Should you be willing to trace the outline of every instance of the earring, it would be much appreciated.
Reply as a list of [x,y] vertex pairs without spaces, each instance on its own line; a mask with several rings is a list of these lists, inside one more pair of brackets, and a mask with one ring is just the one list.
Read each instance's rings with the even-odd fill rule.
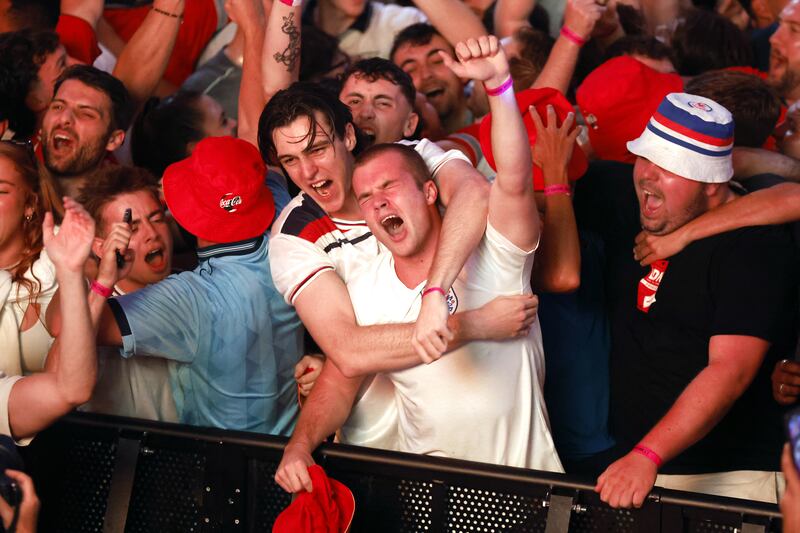
[[25,216],[25,221],[29,223],[32,220],[33,216],[32,214],[29,214]]

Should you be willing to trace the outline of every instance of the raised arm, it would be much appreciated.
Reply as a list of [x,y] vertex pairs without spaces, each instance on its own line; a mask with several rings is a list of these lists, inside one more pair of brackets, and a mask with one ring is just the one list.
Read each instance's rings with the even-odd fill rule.
[[706,212],[673,232],[659,237],[643,231],[636,238],[636,244],[633,257],[643,265],[648,265],[657,260],[667,258],[678,253],[691,243],[697,240],[743,227],[789,223],[800,220],[800,184],[786,182],[751,193]]
[[152,8],[122,51],[112,74],[122,81],[135,101],[143,103],[153,94],[166,69],[176,41],[183,16],[185,0],[154,0]]
[[533,84],[532,88],[552,87],[566,95],[576,66],[581,46],[580,41],[586,41],[590,38],[595,25],[607,8],[599,5],[593,0],[567,0],[564,15],[564,21],[562,33],[558,37],[543,68],[541,73]]
[[60,10],[61,14],[74,16],[82,19],[87,22],[96,30],[99,20],[102,16],[104,5],[103,0],[60,0]]
[[488,219],[492,226],[518,247],[529,250],[535,247],[539,239],[539,222],[533,190],[531,154],[527,136],[512,87],[508,64],[505,55],[494,35],[461,43],[456,46],[457,63],[448,57],[445,61],[459,76],[485,83],[492,117],[491,135],[493,151],[496,155],[497,175],[490,192]]
[[279,91],[288,87],[298,79],[299,73],[301,45],[301,26],[302,0],[294,0],[293,5],[288,5],[280,0],[274,2],[269,13],[262,57],[262,69],[264,100],[265,105]]
[[43,226],[43,236],[46,249],[55,266],[61,293],[60,305],[63,317],[62,332],[54,345],[54,349],[61,347],[60,359],[53,370],[48,368],[43,372],[22,378],[13,385],[8,402],[8,417],[12,435],[18,439],[31,437],[77,406],[89,400],[95,383],[97,363],[93,329],[87,304],[83,267],[88,257],[94,235],[94,222],[81,206],[69,198],[64,198],[65,216],[58,235],[53,234],[54,225],[52,215],[47,212]]
[[427,16],[430,22],[447,41],[454,44],[469,38],[475,38],[486,34],[486,29],[476,14],[461,0],[415,0],[414,4]]
[[575,140],[580,130],[574,126],[574,113],[569,113],[559,128],[557,124],[557,117],[553,106],[547,105],[547,126],[544,126],[535,108],[531,107],[529,111],[536,128],[536,142],[533,152],[534,163],[542,169],[545,188],[544,200],[545,204],[545,222],[542,231],[541,245],[533,271],[532,284],[534,291],[557,292],[569,292],[577,289],[580,283],[580,270],[581,266],[580,245],[568,181],[567,168],[575,146]]
[[257,138],[258,120],[265,104],[262,79],[262,53],[265,35],[264,24],[264,13],[261,0],[232,0],[226,3],[226,10],[232,21],[236,23],[243,36],[243,54],[242,77],[239,94],[238,105],[238,137],[249,142],[257,147]]

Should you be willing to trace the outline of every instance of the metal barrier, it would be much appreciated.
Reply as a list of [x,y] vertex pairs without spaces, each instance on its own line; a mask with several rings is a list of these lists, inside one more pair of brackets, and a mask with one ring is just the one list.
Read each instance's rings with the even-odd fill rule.
[[[73,414],[38,436],[23,454],[42,501],[40,531],[91,532],[267,532],[291,498],[272,481],[286,439],[249,433],[200,428],[99,415]],[[590,484],[565,475],[340,445],[323,445],[315,456],[330,476],[345,483],[353,491],[357,505],[352,532],[496,532],[690,532],[767,533],[781,530],[780,513],[775,505],[659,489],[655,489],[641,510],[614,510],[599,501]]]

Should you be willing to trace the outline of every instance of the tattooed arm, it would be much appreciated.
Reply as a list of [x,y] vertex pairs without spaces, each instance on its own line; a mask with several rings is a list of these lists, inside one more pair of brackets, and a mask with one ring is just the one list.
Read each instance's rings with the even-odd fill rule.
[[274,2],[268,20],[263,52],[262,67],[263,87],[267,103],[276,92],[289,86],[298,79],[299,72],[301,27],[301,6],[289,6],[281,2]]

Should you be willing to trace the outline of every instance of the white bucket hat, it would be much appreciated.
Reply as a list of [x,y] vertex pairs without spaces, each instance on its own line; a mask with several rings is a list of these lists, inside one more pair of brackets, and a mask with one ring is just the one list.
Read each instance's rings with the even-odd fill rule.
[[664,169],[687,179],[705,183],[726,183],[733,177],[732,156],[734,133],[734,123],[731,113],[723,106],[707,98],[685,93],[670,93],[665,97],[639,137],[627,143],[629,152],[646,159]]

